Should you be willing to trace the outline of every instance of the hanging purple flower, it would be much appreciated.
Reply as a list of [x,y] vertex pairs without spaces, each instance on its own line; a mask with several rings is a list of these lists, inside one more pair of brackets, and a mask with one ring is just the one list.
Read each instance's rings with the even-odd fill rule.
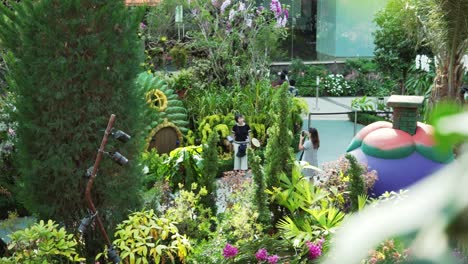
[[263,249],[258,250],[256,254],[255,255],[256,259],[259,261],[263,261],[267,260],[268,256],[268,253],[266,249],[265,248],[261,248]]
[[146,27],[146,26],[142,21],[140,24],[140,29],[145,29]]
[[286,20],[282,17],[278,17],[277,20],[276,26],[277,28],[284,27],[287,21],[288,20]]
[[271,255],[273,256],[269,256],[267,259],[268,263],[271,264],[276,264],[278,262],[279,258],[277,255]]
[[225,10],[231,3],[231,1],[229,0],[225,0],[222,4],[220,8],[221,15],[222,13],[223,15]]
[[285,15],[282,20],[280,25],[282,26],[280,27],[285,27],[287,22],[287,18]]
[[283,14],[286,20],[289,18],[289,13],[288,9],[285,8],[283,11]]
[[280,0],[272,0],[270,4],[270,10],[274,13],[275,17],[276,18],[277,18],[281,15],[282,11],[281,4],[279,1]]
[[228,243],[223,250],[223,254],[224,258],[229,258],[234,257],[238,254],[238,250],[237,248],[233,246]]
[[226,33],[230,33],[232,30],[232,26],[230,22],[227,22],[226,25]]

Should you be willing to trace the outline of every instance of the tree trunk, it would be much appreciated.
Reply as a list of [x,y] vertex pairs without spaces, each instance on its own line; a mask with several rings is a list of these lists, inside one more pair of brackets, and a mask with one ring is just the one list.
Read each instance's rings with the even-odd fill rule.
[[436,70],[436,74],[432,91],[431,99],[431,103],[434,104],[441,101],[457,101],[461,103],[460,90],[462,86],[463,82],[464,70],[464,66],[462,61],[463,53],[457,52],[454,57],[453,63],[452,67],[449,67],[450,63],[450,59],[447,53],[447,56],[439,59],[439,63]]

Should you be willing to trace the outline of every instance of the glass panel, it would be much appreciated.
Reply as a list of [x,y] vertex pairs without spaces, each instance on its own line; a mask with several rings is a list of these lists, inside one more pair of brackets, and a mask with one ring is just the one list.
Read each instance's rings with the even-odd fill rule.
[[[290,31],[288,38],[281,43],[282,55],[272,59],[277,62],[286,61],[290,61],[295,58],[299,58],[305,61],[319,60],[320,61],[330,61],[352,57],[363,57],[373,56],[373,49],[374,49],[372,32],[375,30],[375,24],[372,22],[376,11],[385,6],[386,0],[377,1],[373,0],[280,0],[281,4],[288,5],[290,9],[290,18],[287,25]],[[257,0],[258,5],[262,4],[265,8],[269,8],[271,0]]]

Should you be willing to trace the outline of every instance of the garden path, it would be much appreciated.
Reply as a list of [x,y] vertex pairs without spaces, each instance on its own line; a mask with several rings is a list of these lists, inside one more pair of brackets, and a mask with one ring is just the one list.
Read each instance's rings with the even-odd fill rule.
[[[363,126],[358,124],[354,128],[354,123],[349,121],[347,114],[340,114],[336,115],[324,113],[352,112],[351,103],[354,99],[360,97],[318,97],[318,107],[316,107],[317,99],[314,97],[302,97],[308,104],[310,113],[320,113],[326,115],[312,115],[310,119],[310,126],[317,128],[321,142],[318,157],[319,165],[322,165],[323,163],[337,160],[340,156],[344,155],[349,144],[354,136]],[[308,116],[307,114],[303,116],[303,129],[306,130],[308,128],[309,122]],[[367,97],[371,100],[377,102],[377,98]],[[298,158],[301,153],[297,153]],[[389,99],[386,97],[385,101]]]

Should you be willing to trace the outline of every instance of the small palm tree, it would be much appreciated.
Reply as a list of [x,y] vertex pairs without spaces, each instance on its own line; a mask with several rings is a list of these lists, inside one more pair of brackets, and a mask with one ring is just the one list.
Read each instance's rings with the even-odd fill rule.
[[460,99],[459,89],[461,88],[465,71],[462,59],[468,48],[468,17],[466,13],[468,9],[468,0],[421,0],[419,7],[419,17],[422,23],[429,43],[435,55],[437,66],[431,100],[432,104],[436,103],[442,100],[453,100]]

